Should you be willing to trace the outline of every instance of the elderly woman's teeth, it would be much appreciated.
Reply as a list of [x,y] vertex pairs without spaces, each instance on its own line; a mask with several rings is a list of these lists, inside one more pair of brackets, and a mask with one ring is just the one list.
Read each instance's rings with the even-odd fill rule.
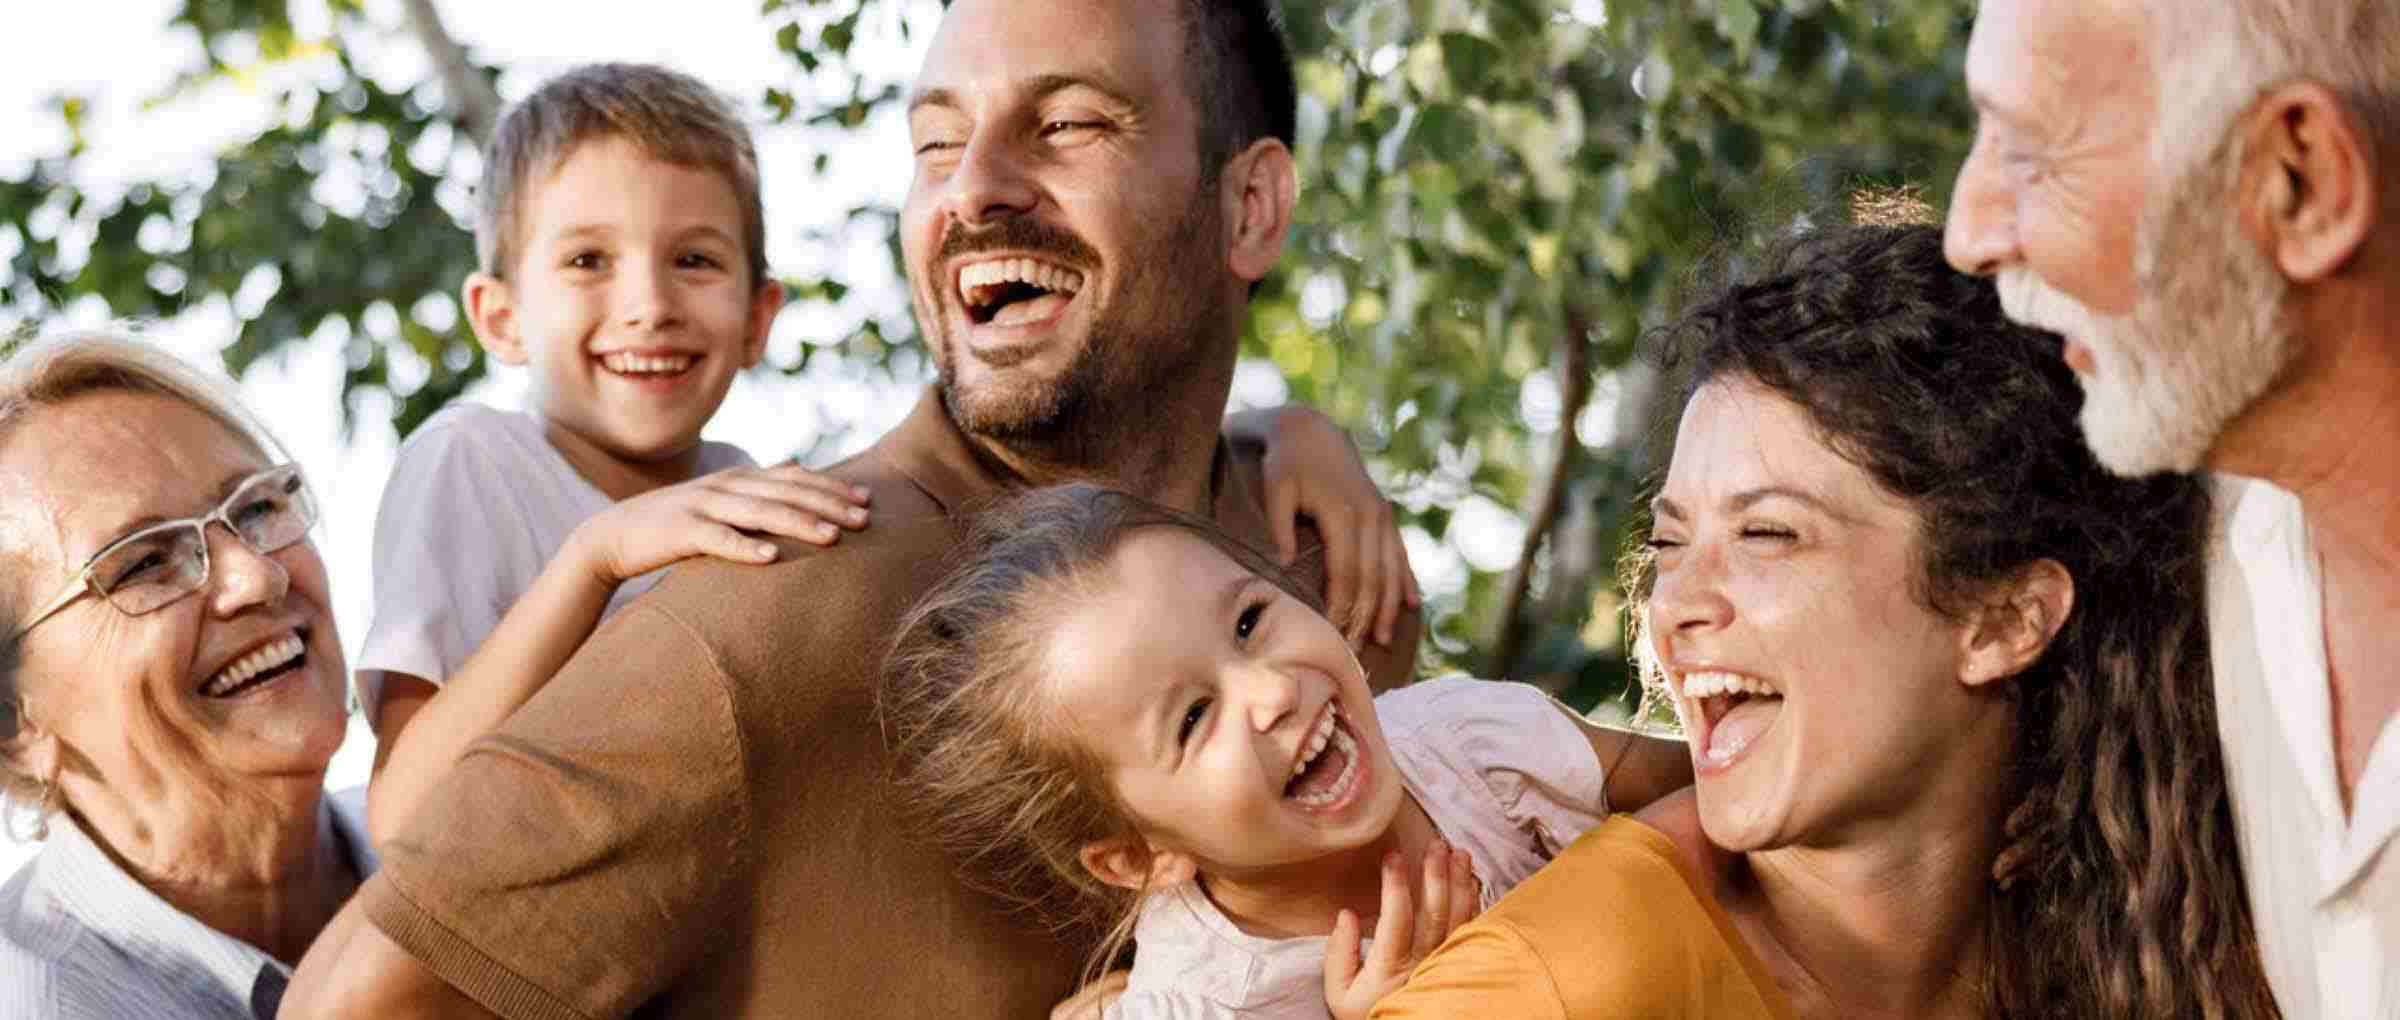
[[1698,699],[1739,694],[1780,697],[1780,691],[1771,684],[1761,679],[1728,672],[1706,671],[1687,674],[1683,680],[1683,693],[1686,697]]
[[295,633],[270,643],[242,657],[209,679],[200,690],[203,695],[219,696],[232,692],[263,673],[289,664],[299,658],[305,650],[304,642]]

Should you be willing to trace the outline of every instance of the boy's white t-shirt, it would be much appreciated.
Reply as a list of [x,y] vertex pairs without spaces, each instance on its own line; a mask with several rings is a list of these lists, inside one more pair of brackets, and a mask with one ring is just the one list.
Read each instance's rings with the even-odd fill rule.
[[[400,448],[378,509],[373,544],[374,611],[355,671],[360,701],[374,724],[383,672],[402,673],[440,685],[457,670],[557,554],[574,528],[614,502],[581,476],[545,436],[544,422],[532,415],[462,401],[444,408],[422,425]],[[726,443],[702,442],[697,473],[754,464],[745,452]],[[664,569],[630,579],[620,586],[602,614],[608,615],[654,584]]]
[[[1404,786],[1430,817],[1444,839],[1467,852],[1483,890],[1479,909],[1486,909],[1607,815],[1604,768],[1566,708],[1535,686],[1451,676],[1402,688],[1376,698],[1376,714]],[[1136,954],[1127,989],[1104,1013],[1111,1020],[1269,1020],[1327,1020],[1322,972],[1327,937],[1276,939],[1244,933],[1191,881],[1148,896],[1135,926]]]

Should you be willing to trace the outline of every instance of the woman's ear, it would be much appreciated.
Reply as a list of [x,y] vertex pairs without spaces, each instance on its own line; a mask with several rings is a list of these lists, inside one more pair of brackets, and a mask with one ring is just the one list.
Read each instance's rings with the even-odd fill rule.
[[1081,848],[1078,857],[1087,872],[1105,884],[1138,892],[1168,886],[1191,879],[1196,873],[1196,864],[1186,854],[1156,849],[1138,835],[1127,834],[1094,841]]
[[2041,559],[2025,567],[1995,590],[1992,597],[1977,609],[1965,632],[1960,681],[1973,688],[2018,675],[2035,662],[2056,636],[2074,605],[2074,579],[2056,560]]
[[16,705],[8,706],[7,713],[15,727],[15,734],[0,742],[0,764],[21,776],[31,777],[47,785],[56,784],[61,764],[61,748],[57,737],[28,718],[21,699]]

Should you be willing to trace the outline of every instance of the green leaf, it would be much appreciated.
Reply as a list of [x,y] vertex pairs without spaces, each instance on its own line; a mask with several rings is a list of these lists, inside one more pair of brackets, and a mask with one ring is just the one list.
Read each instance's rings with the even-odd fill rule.
[[1465,94],[1481,93],[1490,87],[1505,56],[1500,47],[1489,40],[1470,33],[1453,31],[1444,33],[1438,38],[1444,65],[1456,90]]

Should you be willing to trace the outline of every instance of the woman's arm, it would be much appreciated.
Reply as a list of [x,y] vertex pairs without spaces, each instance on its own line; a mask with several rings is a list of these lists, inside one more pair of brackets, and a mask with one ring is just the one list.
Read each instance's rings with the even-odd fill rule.
[[1531,947],[1504,927],[1479,921],[1462,928],[1412,971],[1405,985],[1378,1001],[1369,1016],[1374,1020],[1482,1020],[1487,1017],[1516,1020],[1565,1020],[1567,1013],[1552,976]]

